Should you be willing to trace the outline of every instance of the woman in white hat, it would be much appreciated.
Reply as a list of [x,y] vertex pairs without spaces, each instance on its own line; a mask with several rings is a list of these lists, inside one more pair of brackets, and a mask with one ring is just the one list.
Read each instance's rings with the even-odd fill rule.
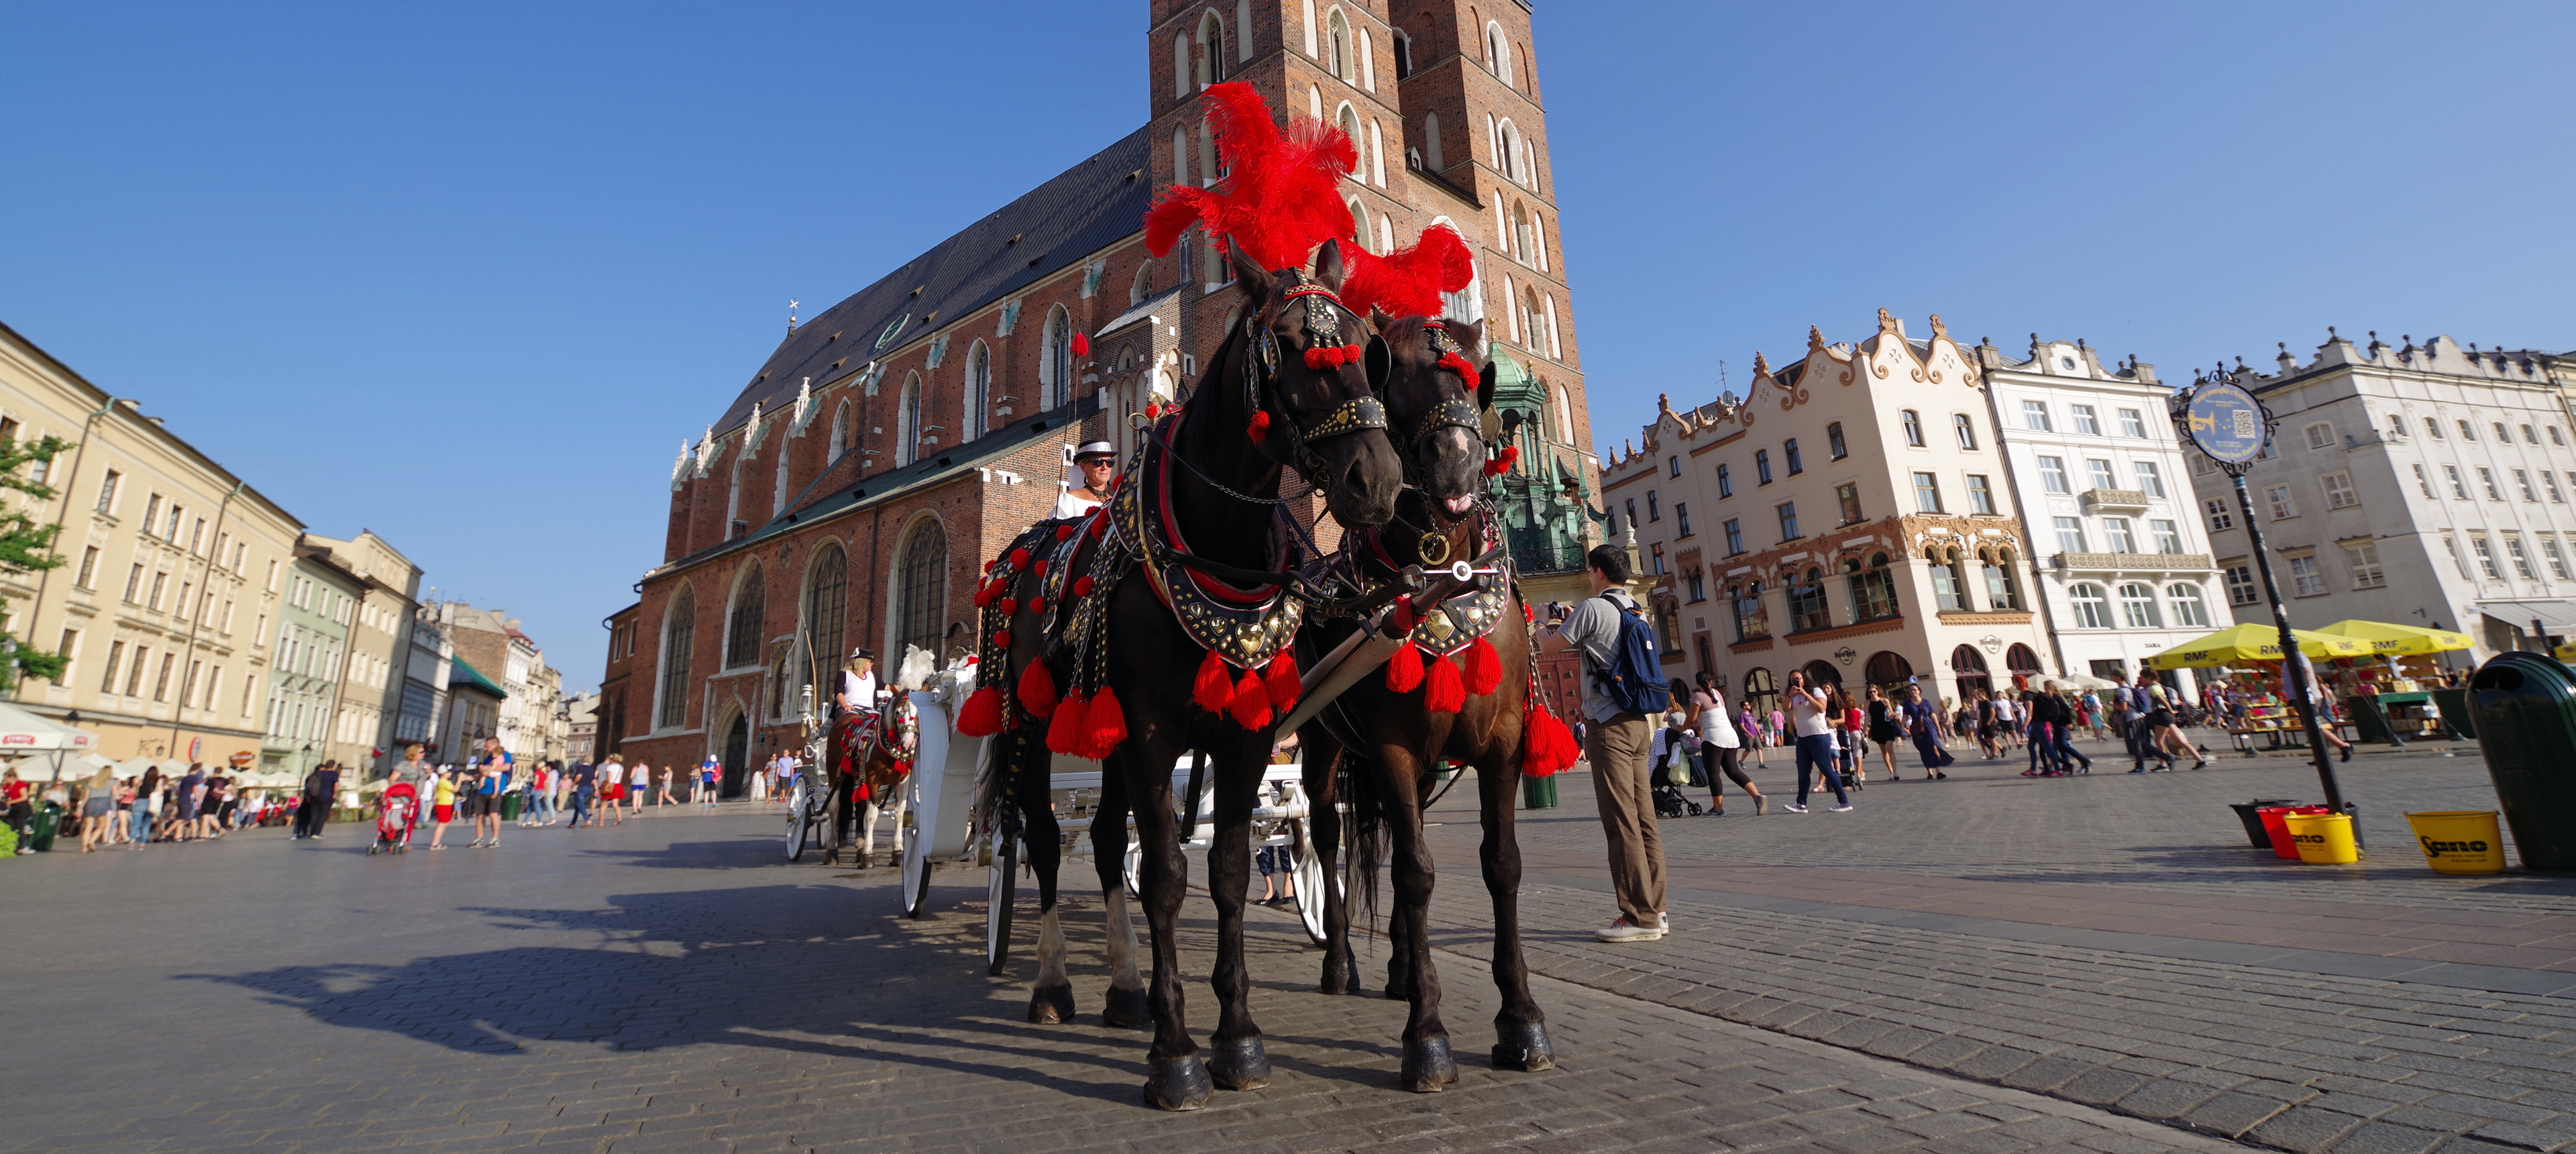
[[1074,463],[1083,484],[1077,487],[1069,485],[1059,498],[1052,513],[1054,519],[1069,519],[1083,516],[1107,501],[1115,472],[1117,456],[1114,446],[1105,440],[1082,444],[1075,452]]

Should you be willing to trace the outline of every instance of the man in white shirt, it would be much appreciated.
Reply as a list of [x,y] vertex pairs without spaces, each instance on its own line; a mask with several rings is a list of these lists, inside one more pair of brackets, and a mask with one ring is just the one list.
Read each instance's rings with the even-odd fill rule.
[[1079,487],[1070,485],[1060,495],[1051,515],[1054,519],[1069,519],[1083,516],[1108,500],[1116,465],[1116,450],[1109,441],[1096,441],[1083,444],[1076,451],[1074,458],[1076,470],[1083,482]]

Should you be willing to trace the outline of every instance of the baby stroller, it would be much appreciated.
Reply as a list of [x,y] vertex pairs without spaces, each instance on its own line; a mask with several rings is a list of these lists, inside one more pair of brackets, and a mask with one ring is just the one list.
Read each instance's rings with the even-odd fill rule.
[[380,796],[375,842],[367,849],[368,855],[405,853],[418,817],[418,795],[416,787],[410,783],[398,781],[389,785]]
[[1697,817],[1704,813],[1704,809],[1684,793],[1685,787],[1705,787],[1705,779],[1700,776],[1696,760],[1690,757],[1686,748],[1679,740],[1667,744],[1665,764],[1653,770],[1653,801],[1658,818]]

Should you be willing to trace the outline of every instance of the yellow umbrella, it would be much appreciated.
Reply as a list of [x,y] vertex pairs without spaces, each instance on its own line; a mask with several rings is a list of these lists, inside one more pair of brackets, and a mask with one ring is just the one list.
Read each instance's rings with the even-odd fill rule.
[[[2146,663],[2154,669],[2223,666],[2241,662],[2282,660],[2276,627],[2248,622],[2176,646]],[[2302,630],[2293,630],[2299,649],[2313,659],[2366,656],[2373,651],[2367,642]]]
[[2453,631],[2360,620],[2347,620],[2320,627],[2316,633],[2359,641],[2370,644],[2372,653],[2382,656],[2418,655],[2469,649],[2473,642],[2467,634]]

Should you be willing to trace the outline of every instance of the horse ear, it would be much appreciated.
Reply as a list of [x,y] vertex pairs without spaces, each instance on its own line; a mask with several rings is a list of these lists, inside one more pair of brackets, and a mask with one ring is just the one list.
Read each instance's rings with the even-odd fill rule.
[[1490,408],[1496,387],[1498,374],[1493,362],[1489,361],[1483,366],[1476,389],[1476,400],[1480,409]]
[[1317,280],[1330,290],[1338,294],[1343,286],[1346,272],[1338,241],[1329,238],[1323,243],[1315,259],[1315,275]]
[[1228,259],[1237,281],[1256,308],[1268,300],[1275,286],[1271,274],[1256,262],[1246,259],[1238,246],[1230,245]]
[[1468,356],[1472,358],[1483,355],[1485,323],[1482,319],[1471,322],[1445,322],[1453,336],[1459,340]]
[[1365,348],[1364,362],[1366,374],[1372,392],[1382,391],[1391,374],[1392,351],[1383,337],[1372,334]]
[[1372,301],[1369,312],[1368,321],[1372,328],[1381,333],[1385,332],[1396,319],[1385,312],[1383,308]]

